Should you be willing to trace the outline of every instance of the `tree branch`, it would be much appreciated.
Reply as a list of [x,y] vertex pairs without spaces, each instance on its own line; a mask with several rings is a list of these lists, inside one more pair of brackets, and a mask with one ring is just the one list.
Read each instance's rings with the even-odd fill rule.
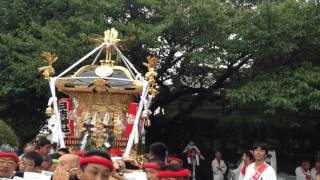
[[179,118],[179,117],[183,118],[193,113],[202,102],[208,97],[210,93],[223,87],[225,82],[228,78],[231,78],[233,74],[239,70],[242,66],[248,62],[251,57],[251,55],[247,55],[249,56],[244,56],[242,61],[237,65],[233,67],[234,66],[229,66],[225,73],[215,82],[213,86],[200,92],[199,91],[199,95],[193,99],[191,103],[185,108],[183,108],[180,112],[175,115],[175,118]]
[[164,65],[163,63],[163,68],[161,68],[158,72],[159,74],[163,74],[165,72],[175,64],[177,63],[177,61],[181,60],[182,56],[177,58],[174,57],[174,56],[176,52],[177,51],[172,51],[170,50],[168,57],[166,59]]
[[166,105],[175,100],[179,98],[184,95],[189,94],[200,93],[206,91],[206,89],[202,88],[197,88],[185,87],[185,88],[174,92],[168,95],[156,98],[154,103],[152,105],[151,109],[152,111],[156,109],[157,107]]

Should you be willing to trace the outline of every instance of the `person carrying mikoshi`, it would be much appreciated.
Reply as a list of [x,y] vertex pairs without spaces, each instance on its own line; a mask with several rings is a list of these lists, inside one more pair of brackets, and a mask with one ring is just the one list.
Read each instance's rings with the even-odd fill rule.
[[4,152],[0,150],[0,179],[5,178],[10,179],[14,179],[15,173],[15,169],[17,168],[19,160],[18,156],[15,153],[11,152]]
[[191,173],[188,169],[184,169],[179,166],[175,165],[169,165],[165,167],[163,167],[163,170],[159,171],[156,175],[158,179],[159,180],[187,180],[191,177]]

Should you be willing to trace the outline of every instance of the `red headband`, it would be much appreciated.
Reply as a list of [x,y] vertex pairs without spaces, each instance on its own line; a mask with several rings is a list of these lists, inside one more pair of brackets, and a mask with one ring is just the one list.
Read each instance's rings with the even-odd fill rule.
[[117,156],[118,157],[122,157],[123,155],[121,151],[117,149],[111,149],[110,151],[110,155]]
[[176,171],[161,171],[157,173],[157,177],[161,178],[170,177],[190,177],[191,175],[190,171],[187,169],[182,169],[184,170]]
[[8,157],[14,159],[17,164],[19,161],[19,157],[14,153],[0,152],[0,157]]
[[104,166],[108,168],[112,171],[114,170],[113,162],[112,161],[101,157],[102,158],[96,157],[86,157],[81,159],[80,158],[79,164],[81,165],[90,163],[99,164]]
[[158,170],[160,170],[160,166],[154,163],[147,163],[143,164],[143,167],[146,168]]
[[182,164],[184,162],[182,160],[176,157],[170,157],[166,158],[170,161],[174,160],[172,161],[177,161]]

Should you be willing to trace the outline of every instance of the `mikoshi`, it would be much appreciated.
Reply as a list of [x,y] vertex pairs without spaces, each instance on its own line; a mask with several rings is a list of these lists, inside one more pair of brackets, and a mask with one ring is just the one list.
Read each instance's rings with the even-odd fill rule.
[[[157,74],[155,71],[158,59],[155,57],[147,56],[147,63],[143,64],[148,68],[148,72],[143,76],[125,56],[120,49],[127,41],[118,39],[118,32],[113,28],[104,32],[104,37],[92,39],[97,45],[97,47],[85,55],[58,75],[53,77],[55,71],[52,65],[57,59],[56,54],[49,52],[42,52],[42,58],[50,64],[38,69],[48,81],[52,97],[48,100],[48,108],[45,110],[49,118],[48,128],[52,134],[52,142],[61,147],[69,146],[73,150],[84,150],[93,146],[98,149],[105,149],[111,146],[124,151],[124,157],[137,157],[137,145],[143,141],[145,132],[144,126],[150,124],[149,119],[150,112],[149,107],[153,98],[158,94],[156,80]],[[79,68],[73,75],[68,75],[71,71],[84,62],[92,59],[92,62]],[[57,99],[57,90],[69,96],[68,98]],[[96,63],[104,51],[105,53],[105,58],[101,60],[99,65]],[[121,62],[124,66],[120,66]],[[90,58],[95,55],[95,58]]]

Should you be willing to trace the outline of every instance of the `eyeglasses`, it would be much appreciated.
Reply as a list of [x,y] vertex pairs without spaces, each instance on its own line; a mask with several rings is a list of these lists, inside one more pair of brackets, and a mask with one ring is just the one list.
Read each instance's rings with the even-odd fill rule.
[[16,162],[14,161],[10,161],[0,160],[0,166],[3,166],[5,163],[9,166],[15,166],[16,164]]

